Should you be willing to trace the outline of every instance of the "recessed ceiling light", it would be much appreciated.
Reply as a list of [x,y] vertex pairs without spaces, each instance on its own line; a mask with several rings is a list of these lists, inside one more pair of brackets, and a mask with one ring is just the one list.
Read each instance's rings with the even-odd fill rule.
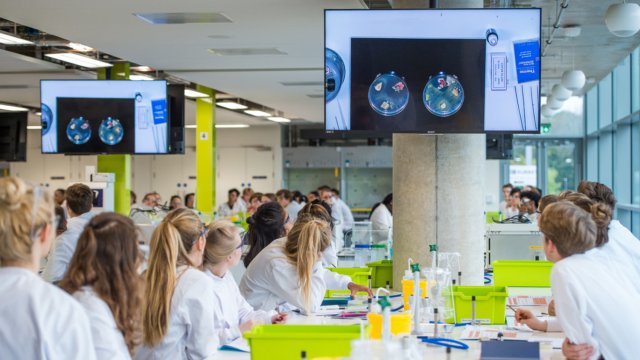
[[217,124],[216,123],[215,128],[246,128],[250,127],[249,125],[245,124]]
[[94,50],[94,49],[88,46],[82,44],[71,42],[67,46],[77,51],[84,52],[89,52]]
[[23,107],[6,104],[0,104],[0,110],[7,111],[12,111],[16,112],[23,111],[29,111],[29,109]]
[[244,110],[244,112],[250,115],[257,117],[268,117],[273,115],[271,114],[263,111],[257,110]]
[[186,127],[184,128],[190,129],[194,129],[198,126],[194,124],[189,124],[184,126]]
[[267,119],[271,121],[277,122],[280,123],[287,123],[291,122],[291,120],[287,118],[281,117],[268,117]]
[[154,80],[154,78],[150,76],[141,74],[131,74],[129,77],[130,80]]
[[221,102],[216,102],[216,105],[225,108],[232,110],[243,110],[248,108],[247,106],[231,101],[219,101]]
[[27,126],[27,129],[30,130],[41,130],[42,128],[42,126],[38,125],[31,125]]
[[41,116],[41,112],[36,112],[35,115],[37,116]]
[[1,31],[0,32],[0,43],[10,45],[23,45],[34,44],[33,42],[26,40],[20,38],[8,33]]
[[211,97],[211,96],[205,93],[201,92],[191,89],[185,88],[184,93],[185,96],[191,98],[204,98]]
[[58,53],[54,54],[45,54],[45,56],[87,68],[94,68],[111,67],[114,65],[101,61],[97,60],[93,58],[82,55],[71,53]]
[[153,69],[147,66],[134,66],[136,67],[131,67],[131,71],[132,70],[143,72],[148,72],[153,71]]

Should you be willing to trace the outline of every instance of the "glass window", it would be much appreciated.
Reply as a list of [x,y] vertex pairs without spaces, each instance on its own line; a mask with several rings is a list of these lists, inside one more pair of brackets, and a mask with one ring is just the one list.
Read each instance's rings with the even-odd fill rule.
[[636,48],[631,55],[631,108],[633,112],[640,110],[640,49]]
[[513,150],[513,158],[510,162],[509,171],[509,183],[510,183],[517,187],[521,187],[528,185],[538,186],[537,181],[537,176],[538,172],[537,165],[537,149],[536,142],[532,141],[520,142],[516,142],[514,139]]
[[546,193],[551,194],[556,194],[569,189],[574,189],[578,186],[575,182],[576,167],[576,143],[569,141],[550,143],[546,146],[547,168],[547,186]]
[[632,214],[632,227],[631,229],[634,234],[637,238],[640,238],[640,214],[639,212],[635,212],[633,213]]
[[594,132],[598,129],[598,87],[594,86],[586,95],[586,126],[587,134],[590,134]]
[[631,167],[632,195],[632,204],[640,204],[640,122],[637,122],[632,125],[631,130],[632,134],[631,149],[631,159],[632,163]]
[[617,209],[617,220],[623,225],[629,229],[632,229],[632,212],[628,210],[621,209]]
[[613,120],[618,120],[630,114],[631,106],[631,65],[630,56],[627,56],[614,70],[613,90],[614,114]]
[[598,85],[598,99],[599,121],[599,127],[601,128],[608,125],[612,122],[612,77],[609,73]]
[[616,175],[613,179],[613,189],[619,202],[629,204],[631,201],[631,125],[619,125],[615,131],[614,156],[613,161],[614,167],[612,172]]
[[598,181],[598,138],[588,138],[587,141],[586,171],[586,176],[587,180],[592,181]]
[[612,161],[613,160],[612,153],[613,138],[611,132],[606,132],[601,134],[599,138],[598,155],[598,181],[612,188],[613,188],[612,181],[612,174],[613,170]]

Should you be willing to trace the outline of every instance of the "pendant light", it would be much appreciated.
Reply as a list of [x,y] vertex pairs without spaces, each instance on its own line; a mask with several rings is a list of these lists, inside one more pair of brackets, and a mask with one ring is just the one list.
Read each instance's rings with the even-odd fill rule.
[[640,6],[635,3],[627,3],[625,0],[623,3],[613,4],[608,7],[605,16],[605,23],[609,31],[613,34],[619,37],[630,37],[637,33],[640,28]]

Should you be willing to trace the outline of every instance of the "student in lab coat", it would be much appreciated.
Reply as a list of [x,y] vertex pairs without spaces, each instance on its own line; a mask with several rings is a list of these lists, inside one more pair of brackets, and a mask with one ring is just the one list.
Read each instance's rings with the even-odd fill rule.
[[141,320],[143,297],[143,279],[137,272],[142,260],[142,255],[138,248],[138,230],[131,219],[114,213],[102,213],[91,219],[80,236],[76,250],[64,277],[59,284],[61,288],[71,294],[84,308],[90,322],[91,332],[97,359],[131,359],[140,343]]
[[369,219],[371,222],[373,233],[373,241],[376,243],[386,243],[388,236],[387,230],[388,231],[393,228],[392,205],[393,198],[392,194],[388,194],[383,200],[383,201],[374,205],[370,214]]
[[243,262],[246,268],[250,264],[257,255],[273,241],[286,235],[288,231],[285,225],[287,214],[286,210],[277,202],[270,202],[260,206],[254,214],[246,220],[249,226],[245,238],[246,244],[250,247],[244,258]]
[[46,190],[28,185],[20,179],[13,177],[0,178],[0,359],[96,359],[88,319],[83,309],[70,295],[41,279],[37,274],[40,259],[48,253],[55,235],[54,206],[52,196]]
[[224,220],[213,221],[209,226],[204,257],[205,274],[211,278],[215,289],[215,327],[221,346],[232,342],[241,336],[243,332],[248,331],[255,325],[260,324],[282,323],[286,321],[287,314],[279,314],[272,311],[268,312],[261,310],[255,311],[251,305],[243,298],[229,269],[238,264],[242,253],[242,241],[237,227],[231,222]]
[[[324,221],[330,224],[333,230],[333,222],[330,214],[331,208],[327,203],[323,201],[315,200],[314,202],[306,204],[300,211],[298,215],[307,214]],[[338,260],[333,239],[331,243],[322,253],[322,257],[321,262],[324,267],[337,267]]]
[[301,214],[287,237],[274,241],[255,258],[247,269],[240,284],[240,292],[254,308],[268,311],[273,310],[282,306],[300,309],[302,313],[307,314],[315,313],[321,305],[326,289],[349,289],[353,295],[359,291],[367,291],[371,297],[371,290],[363,286],[353,283],[349,277],[330,272],[321,266],[321,254],[329,245],[331,241],[331,230],[329,224],[312,216]]
[[640,359],[640,343],[637,338],[640,333],[640,312],[636,310],[640,300],[640,293],[631,284],[638,279],[615,271],[603,252],[593,248],[596,244],[598,229],[592,217],[606,217],[607,207],[602,204],[593,205],[592,214],[567,201],[561,201],[548,206],[540,217],[539,226],[544,238],[544,249],[547,259],[555,263],[551,273],[552,292],[554,297],[558,320],[566,336],[565,347],[570,344],[589,344],[592,348],[591,359],[596,359],[602,356],[607,359]]
[[203,359],[217,355],[218,339],[214,329],[215,299],[213,282],[201,270],[206,238],[206,229],[196,214],[191,210],[184,208],[172,211],[165,217],[155,230],[152,236],[146,276],[145,301],[143,312],[143,344],[136,354],[136,359]]

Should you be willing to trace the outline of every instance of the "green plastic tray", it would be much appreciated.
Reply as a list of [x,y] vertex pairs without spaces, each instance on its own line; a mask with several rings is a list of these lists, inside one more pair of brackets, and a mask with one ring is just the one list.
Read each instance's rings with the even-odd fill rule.
[[[364,286],[368,286],[368,276],[372,274],[372,269],[365,267],[358,268],[327,268],[327,270],[344,275],[350,276],[353,282]],[[325,294],[325,298],[347,297],[350,296],[350,291],[346,290],[328,289]],[[373,282],[373,276],[372,279]]]
[[471,322],[472,316],[472,296],[476,296],[475,317],[478,324],[504,324],[506,319],[505,314],[506,300],[508,295],[505,287],[491,286],[452,286],[444,292],[446,297],[450,299],[448,291],[453,291],[453,295],[455,306],[455,322],[453,318],[444,319],[449,323],[462,323]]
[[346,357],[350,355],[351,349],[351,341],[360,337],[360,325],[259,325],[253,327],[251,331],[244,333],[244,337],[248,342],[251,349],[251,360],[270,360],[274,359],[285,360],[300,360],[301,352],[305,351],[308,359],[319,357]]
[[367,263],[367,265],[372,271],[372,286],[375,288],[386,287],[386,282],[389,281],[390,286],[393,287],[393,260],[381,260],[378,261]]
[[512,260],[497,260],[493,262],[493,280],[495,286],[528,287],[550,287],[550,276],[553,263],[546,261]]

